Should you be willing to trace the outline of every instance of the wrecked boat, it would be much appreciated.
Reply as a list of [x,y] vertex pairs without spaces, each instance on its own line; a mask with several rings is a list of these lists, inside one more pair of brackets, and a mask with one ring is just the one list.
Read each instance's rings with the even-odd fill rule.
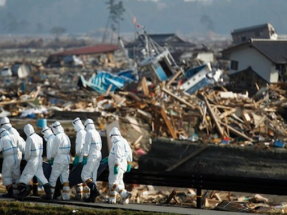
[[113,74],[108,72],[102,71],[98,71],[92,75],[92,77],[87,80],[81,75],[78,82],[78,86],[88,88],[92,90],[96,91],[101,94],[105,93],[108,91],[114,91],[120,89],[122,89],[125,85],[126,84],[134,81],[134,79],[130,78],[129,78],[127,74],[132,75],[129,73],[122,73],[121,75]]

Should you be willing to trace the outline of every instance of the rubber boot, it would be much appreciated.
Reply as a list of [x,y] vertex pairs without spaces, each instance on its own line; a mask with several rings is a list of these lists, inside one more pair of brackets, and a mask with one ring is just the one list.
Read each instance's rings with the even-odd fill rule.
[[39,196],[38,189],[38,181],[36,177],[34,175],[33,180],[33,191],[32,189],[33,193],[33,196]]
[[53,194],[53,199],[57,199],[57,200],[61,198],[61,191],[63,187],[62,185],[58,186],[58,183],[55,188],[54,195]]
[[90,188],[90,194],[89,198],[83,200],[86,202],[93,202],[91,203],[95,202],[96,197],[100,195],[100,194],[97,188],[95,183],[94,182],[90,182],[86,185]]
[[2,197],[9,198],[13,197],[13,186],[11,185],[7,190],[7,188],[6,186],[7,192],[8,193],[3,194]]
[[43,186],[45,191],[45,195],[44,195],[40,198],[47,200],[51,200],[52,198],[52,196],[51,187],[49,183],[48,183],[44,185]]
[[18,190],[19,188],[19,194],[17,195],[17,199],[22,200],[29,195],[31,190],[32,190],[32,186],[31,185],[27,185],[23,183],[20,183]]

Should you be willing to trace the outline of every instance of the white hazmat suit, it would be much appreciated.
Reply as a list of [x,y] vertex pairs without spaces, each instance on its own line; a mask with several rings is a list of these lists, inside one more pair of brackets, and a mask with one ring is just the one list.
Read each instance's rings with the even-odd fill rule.
[[53,146],[51,152],[51,159],[53,159],[53,165],[52,170],[49,181],[52,188],[52,194],[54,194],[57,180],[59,176],[62,184],[63,184],[62,199],[65,200],[70,200],[69,174],[70,153],[71,145],[69,137],[64,133],[64,129],[61,125],[60,122],[57,121],[52,124],[52,128],[53,132],[55,135]]
[[51,156],[52,151],[53,143],[55,136],[52,131],[49,127],[45,126],[42,130],[41,132],[43,135],[46,142],[46,156],[48,160],[49,163],[52,157]]
[[77,117],[78,118],[74,119],[72,123],[76,132],[75,149],[75,159],[73,164],[76,165],[77,165],[79,161],[81,163],[83,159],[83,148],[85,140],[86,132],[85,128],[81,120]]
[[90,189],[90,197],[84,201],[88,202],[94,202],[96,197],[100,195],[99,192],[96,187],[97,181],[97,171],[101,161],[102,157],[101,151],[102,147],[102,141],[99,133],[96,129],[94,123],[92,119],[87,119],[85,122],[85,127],[87,134],[86,132],[85,142],[83,150],[83,162],[84,166],[81,175],[82,180],[87,184]]
[[[75,157],[73,161],[73,166],[75,166],[82,162],[83,158],[83,148],[85,140],[86,132],[85,128],[82,122],[79,117],[76,117],[72,122],[73,125],[76,132],[75,149]],[[78,199],[82,199],[83,197],[83,192],[84,190],[83,185],[87,186],[84,184],[86,183],[81,183],[76,185],[76,198]]]
[[116,197],[118,192],[120,194],[122,203],[128,203],[127,199],[129,199],[131,195],[126,189],[125,191],[125,186],[123,180],[123,176],[131,162],[132,162],[132,152],[128,142],[122,137],[120,132],[118,128],[114,127],[110,132],[109,137],[111,138],[112,144],[112,148],[109,154],[108,160],[109,168],[109,179],[108,177],[110,192],[109,203],[114,204],[116,203]]
[[20,198],[22,198],[26,196],[30,193],[31,188],[30,184],[30,180],[35,176],[37,177],[38,181],[39,181],[43,184],[46,194],[45,198],[50,199],[51,199],[51,189],[49,184],[47,180],[44,175],[43,170],[42,164],[43,160],[42,158],[43,150],[43,140],[39,135],[35,133],[33,126],[30,124],[28,124],[24,126],[24,131],[27,137],[25,149],[25,154],[24,158],[27,162],[27,163],[21,175],[19,182],[20,183],[19,188],[19,194]]
[[15,136],[16,143],[18,148],[19,148],[20,152],[19,150],[19,156],[21,160],[22,158],[22,154],[26,153],[25,152],[25,141],[20,135],[18,131],[13,127],[12,126],[8,117],[3,117],[1,120],[1,128],[5,128],[9,133]]
[[9,133],[6,129],[2,128],[0,130],[0,150],[3,154],[2,173],[2,180],[8,192],[9,193],[2,195],[5,197],[12,197],[13,195],[13,183],[16,184],[19,182],[20,174],[20,160],[18,154],[19,154],[19,150],[16,144],[15,138],[11,135]]

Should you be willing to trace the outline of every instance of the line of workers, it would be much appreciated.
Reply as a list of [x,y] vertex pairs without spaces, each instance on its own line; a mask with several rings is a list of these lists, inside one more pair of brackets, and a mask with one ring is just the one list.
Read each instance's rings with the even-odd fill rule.
[[[41,131],[43,137],[37,134],[31,124],[24,125],[24,132],[26,135],[26,141],[22,138],[17,130],[12,126],[8,117],[3,117],[0,122],[1,123],[0,134],[0,151],[3,155],[2,174],[3,183],[6,187],[7,193],[2,196],[9,197],[14,197],[17,199],[22,199],[29,195],[32,189],[31,182],[36,177],[39,183],[43,186],[45,193],[41,198],[49,200],[57,198],[55,192],[59,192],[56,187],[57,180],[60,179],[62,190],[60,190],[60,195],[62,200],[70,200],[70,192],[69,177],[70,171],[69,166],[71,162],[70,159],[71,142],[69,137],[65,134],[64,129],[59,121],[55,121],[50,127],[46,126]],[[82,183],[78,187],[84,185],[88,187],[89,192],[84,201],[89,202],[95,202],[96,197],[100,195],[97,185],[97,172],[101,162],[108,163],[109,171],[109,175],[108,179],[109,185],[109,203],[115,204],[119,194],[122,203],[127,204],[132,194],[125,189],[123,178],[124,173],[131,171],[132,153],[129,143],[122,136],[118,127],[113,127],[109,134],[109,138],[111,138],[112,146],[108,157],[102,159],[102,141],[99,132],[96,130],[93,119],[87,119],[84,124],[78,116],[72,123],[76,132],[75,147],[75,156],[73,162],[74,166],[82,163],[83,166],[81,174]],[[43,169],[43,139],[44,137],[46,144],[46,156],[49,162],[52,166],[50,177],[46,179]],[[26,164],[22,172],[20,169],[20,164],[22,160],[26,160]]]

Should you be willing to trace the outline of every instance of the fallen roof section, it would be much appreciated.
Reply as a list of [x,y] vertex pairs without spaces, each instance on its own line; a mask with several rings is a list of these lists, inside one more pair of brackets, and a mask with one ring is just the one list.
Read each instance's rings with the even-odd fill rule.
[[93,54],[104,53],[113,52],[119,49],[119,47],[115,45],[111,44],[99,44],[97,45],[84,47],[73,49],[68,50],[61,52],[59,52],[52,55],[56,55],[65,56],[70,55],[86,55]]

